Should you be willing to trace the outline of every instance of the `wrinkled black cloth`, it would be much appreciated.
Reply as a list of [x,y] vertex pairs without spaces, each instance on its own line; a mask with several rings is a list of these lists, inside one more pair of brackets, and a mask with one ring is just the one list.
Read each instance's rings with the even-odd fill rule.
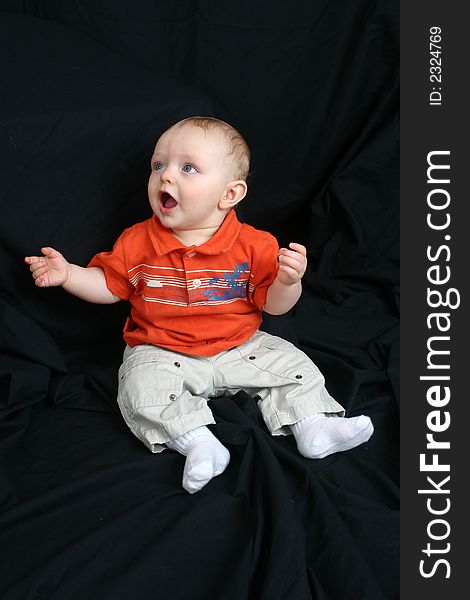
[[[398,270],[398,5],[392,1],[242,2],[234,3],[164,2],[9,0],[0,7],[0,157],[0,595],[3,599],[112,600],[163,596],[178,600],[390,600],[398,598],[399,499],[398,494],[399,303]],[[245,393],[210,401],[217,424],[209,427],[231,452],[229,468],[194,496],[180,486],[185,458],[172,451],[153,456],[127,429],[116,406],[117,374],[124,346],[121,333],[128,310],[127,302],[104,307],[85,303],[59,289],[37,289],[22,259],[48,245],[58,248],[70,261],[84,266],[96,252],[108,250],[124,228],[151,216],[146,195],[150,156],[158,136],[173,122],[194,114],[211,114],[233,123],[246,136],[253,153],[248,196],[240,207],[240,219],[275,234],[282,245],[294,240],[308,246],[309,260],[302,298],[285,316],[264,318],[263,329],[291,340],[311,357],[325,375],[328,390],[352,415],[370,414],[376,431],[367,444],[314,462],[299,456],[292,437],[270,437],[253,399]]]

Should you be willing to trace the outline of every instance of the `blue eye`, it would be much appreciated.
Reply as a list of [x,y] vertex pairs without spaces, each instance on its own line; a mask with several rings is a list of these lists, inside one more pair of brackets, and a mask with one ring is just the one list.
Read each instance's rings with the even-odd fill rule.
[[164,166],[162,162],[160,162],[158,161],[154,163],[154,167],[153,167],[155,171],[162,171]]
[[192,165],[188,163],[188,164],[183,165],[182,170],[185,173],[193,173],[197,172],[197,169]]

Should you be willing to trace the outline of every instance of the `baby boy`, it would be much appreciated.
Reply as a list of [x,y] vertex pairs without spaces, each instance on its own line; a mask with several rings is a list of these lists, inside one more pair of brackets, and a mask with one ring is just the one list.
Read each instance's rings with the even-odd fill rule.
[[37,287],[61,286],[64,290],[89,302],[106,304],[128,299],[132,310],[124,329],[126,347],[119,375],[118,405],[129,428],[153,453],[170,448],[186,456],[182,485],[190,494],[198,491],[227,468],[231,454],[206,426],[215,422],[207,399],[242,389],[259,398],[258,406],[271,435],[293,434],[300,454],[316,460],[354,447],[368,440],[374,429],[368,416],[344,418],[344,409],[327,392],[322,375],[312,361],[291,343],[259,330],[263,311],[277,316],[294,307],[301,294],[301,280],[307,266],[306,249],[296,242],[280,250],[274,237],[239,221],[233,208],[246,196],[250,153],[244,138],[228,123],[209,117],[192,117],[174,124],[159,138],[152,157],[148,191],[153,217],[126,229],[109,252],[98,253],[85,268],[69,263],[55,248],[41,248],[42,256],[26,258]]

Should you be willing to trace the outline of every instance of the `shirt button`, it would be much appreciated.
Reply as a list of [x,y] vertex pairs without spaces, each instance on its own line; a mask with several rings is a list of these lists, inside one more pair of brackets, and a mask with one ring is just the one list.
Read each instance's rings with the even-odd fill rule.
[[199,288],[200,287],[202,283],[200,279],[195,279],[194,281],[193,279],[193,284],[195,288]]
[[187,253],[187,257],[192,258],[196,255],[196,252],[192,251]]

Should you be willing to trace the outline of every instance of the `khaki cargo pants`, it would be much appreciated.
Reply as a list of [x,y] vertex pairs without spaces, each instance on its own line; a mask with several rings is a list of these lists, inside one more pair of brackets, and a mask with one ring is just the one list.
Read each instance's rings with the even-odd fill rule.
[[222,352],[212,357],[200,357],[177,353],[157,346],[143,345],[125,349],[123,363],[119,371],[118,403],[125,421],[134,434],[154,453],[166,449],[165,442],[197,427],[215,422],[206,400],[227,393],[234,394],[241,390],[259,398],[258,405],[264,420],[272,435],[285,435],[290,433],[288,426],[316,412],[322,412],[344,417],[344,409],[329,394],[325,388],[323,376],[309,357],[288,341],[258,330],[247,342],[233,349]]

